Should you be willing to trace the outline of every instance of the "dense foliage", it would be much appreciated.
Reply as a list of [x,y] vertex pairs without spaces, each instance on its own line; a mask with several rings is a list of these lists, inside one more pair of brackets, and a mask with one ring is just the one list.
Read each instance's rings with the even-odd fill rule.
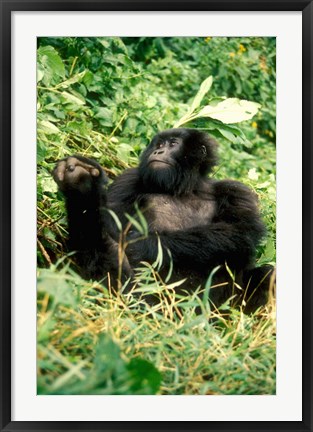
[[[77,152],[98,159],[111,179],[127,167],[135,165],[141,151],[157,131],[180,125],[207,130],[220,143],[220,164],[214,175],[218,178],[235,178],[249,185],[259,194],[262,212],[268,228],[268,237],[258,252],[258,264],[275,262],[275,38],[109,38],[39,38],[38,43],[37,100],[38,122],[38,272],[39,276],[38,309],[38,388],[40,393],[57,393],[148,394],[159,392],[166,394],[258,394],[275,392],[275,326],[274,301],[256,317],[246,317],[235,311],[228,321],[221,315],[215,317],[218,325],[208,325],[209,310],[204,307],[202,317],[195,316],[195,308],[201,301],[199,297],[179,299],[173,294],[173,303],[160,305],[154,311],[130,298],[116,298],[105,288],[96,283],[83,281],[69,268],[65,253],[66,225],[64,207],[50,173],[56,160]],[[142,268],[146,283],[145,289],[172,292],[174,287],[161,286],[154,276],[154,269]]]

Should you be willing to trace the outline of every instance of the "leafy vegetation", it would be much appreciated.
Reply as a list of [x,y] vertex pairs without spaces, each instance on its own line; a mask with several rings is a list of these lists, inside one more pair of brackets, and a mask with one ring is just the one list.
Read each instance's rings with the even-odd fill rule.
[[[155,269],[145,265],[139,270],[138,283],[142,293],[140,298],[124,294],[112,295],[110,289],[92,281],[85,281],[75,274],[65,244],[67,234],[64,206],[51,175],[55,161],[76,152],[97,159],[112,179],[127,167],[136,165],[141,151],[157,131],[180,125],[205,129],[220,143],[220,164],[213,175],[219,178],[235,178],[249,185],[259,194],[264,219],[268,228],[268,238],[258,250],[258,264],[275,263],[275,38],[117,38],[39,38],[38,43],[37,156],[38,168],[38,393],[46,394],[275,394],[275,303],[272,297],[268,306],[250,317],[226,306],[219,314],[213,313],[199,295],[199,288],[192,295],[178,296],[173,287],[160,280]],[[152,292],[158,293],[161,301],[152,307],[146,304],[144,297]]]

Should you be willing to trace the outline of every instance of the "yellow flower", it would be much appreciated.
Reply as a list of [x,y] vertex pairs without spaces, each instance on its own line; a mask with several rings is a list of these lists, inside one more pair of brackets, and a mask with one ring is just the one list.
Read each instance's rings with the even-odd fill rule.
[[272,131],[269,130],[265,130],[265,134],[272,138],[273,138],[274,135],[273,135]]
[[230,52],[229,55],[229,56],[233,58],[234,56],[235,58],[235,53],[234,52]]
[[253,121],[252,123],[252,127],[255,128],[257,128],[258,124],[257,126],[257,122]]
[[213,38],[211,37],[206,37],[205,40],[206,43],[211,42],[209,41]]
[[244,45],[240,44],[239,47],[239,52],[243,53],[244,51],[245,53],[246,49]]

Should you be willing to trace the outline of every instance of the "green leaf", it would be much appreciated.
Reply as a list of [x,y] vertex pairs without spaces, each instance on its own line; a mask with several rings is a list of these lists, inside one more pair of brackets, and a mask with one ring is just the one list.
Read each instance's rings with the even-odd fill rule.
[[104,48],[108,49],[110,45],[109,40],[105,38],[101,38],[101,40],[99,37],[98,41],[101,43]]
[[213,77],[209,76],[206,80],[203,81],[187,113],[176,122],[173,127],[176,128],[188,122],[193,118],[194,118],[192,114],[200,105],[202,100],[205,95],[210,89],[212,85],[213,81]]
[[160,386],[162,378],[160,372],[156,369],[154,365],[148,361],[140,358],[132,358],[127,366],[130,376],[131,382],[131,387],[132,391],[136,394],[155,394],[158,390]]
[[272,238],[268,238],[263,252],[259,260],[258,261],[258,265],[260,265],[271,262],[274,262],[275,260],[276,251],[274,242]]
[[45,143],[38,139],[37,142],[37,162],[38,164],[45,160],[46,155],[47,157],[48,149],[46,143]]
[[86,374],[84,378],[78,379],[72,375],[70,382],[68,379],[70,370],[57,378],[58,385],[53,384],[46,394],[95,394],[128,395],[144,395],[155,394],[159,389],[162,377],[160,373],[153,364],[146,360],[139,358],[133,358],[128,362],[124,357],[119,346],[115,343],[109,335],[105,334],[100,334],[91,368]]
[[218,130],[224,138],[225,138],[231,142],[234,143],[236,142],[236,136],[230,131],[222,128],[218,128]]
[[210,76],[205,80],[203,81],[198,92],[195,97],[192,103],[190,108],[189,113],[192,113],[197,108],[200,106],[202,100],[206,94],[207,94],[211,87],[213,82],[213,78],[214,77]]
[[57,85],[56,88],[67,88],[71,85],[75,83],[80,82],[84,77],[87,71],[86,70],[73,76],[67,80],[64,81]]
[[145,106],[148,108],[152,108],[157,105],[157,100],[154,96],[148,95],[145,101]]
[[41,81],[42,80],[44,76],[44,72],[41,68],[39,64],[37,70],[37,83]]
[[107,209],[107,211],[111,216],[113,219],[114,220],[119,232],[122,232],[123,228],[122,229],[122,225],[118,217],[114,211],[109,209]]
[[65,102],[68,102],[77,105],[84,105],[85,103],[85,101],[83,97],[82,96],[78,97],[73,95],[72,94],[65,91],[64,91],[61,93],[65,100]]
[[42,120],[38,121],[38,130],[47,134],[55,134],[60,133],[60,131],[54,124],[49,121],[45,120]]
[[64,65],[61,58],[55,49],[51,46],[47,46],[43,47],[40,47],[37,52],[38,56],[38,67],[44,75],[43,80],[46,86],[51,85],[51,82],[55,80],[55,77],[59,77],[64,78],[65,76],[65,70]]
[[246,146],[244,147],[250,147],[252,146],[251,142],[249,142],[243,133],[243,132],[239,134],[235,131],[229,128],[230,127],[224,127],[227,125],[220,123],[221,126],[217,126],[216,128],[224,138],[235,144],[242,144]]
[[120,348],[111,338],[111,337],[105,334],[100,334],[98,344],[96,348],[94,363],[95,368],[98,373],[106,372],[104,373],[114,372],[117,367],[121,367],[117,364],[121,363],[124,368],[124,363],[120,356],[121,352]]
[[57,192],[58,189],[56,184],[51,175],[44,175],[40,178],[39,176],[38,182],[40,181],[43,193],[44,192],[50,192],[54,193]]
[[207,280],[205,285],[205,289],[203,295],[203,301],[204,309],[208,312],[210,311],[209,298],[210,288],[211,290],[213,278],[215,273],[219,270],[220,266],[217,267],[215,267],[211,272]]
[[133,151],[133,147],[128,144],[124,143],[121,143],[117,148],[117,155],[120,159],[126,163],[128,162],[129,158],[129,153]]
[[92,124],[85,121],[69,121],[66,125],[66,130],[79,134],[83,136],[86,136],[90,135],[92,128]]
[[129,221],[141,235],[145,235],[145,227],[141,226],[141,223],[127,213],[125,213],[125,215]]
[[47,293],[53,297],[55,304],[61,304],[74,307],[77,305],[78,299],[73,290],[73,284],[68,281],[61,272],[55,273],[48,269],[41,269],[37,281],[37,288],[38,292],[42,292]]
[[111,127],[113,124],[112,115],[112,111],[109,109],[105,107],[98,107],[95,109],[96,113],[94,116],[100,123],[102,126],[107,127]]
[[235,98],[229,98],[219,103],[215,106],[208,105],[203,108],[194,118],[209,117],[220,121],[227,124],[236,123],[251,119],[258,111],[260,107],[260,104],[253,102],[242,100]]
[[37,337],[37,341],[38,343],[48,341],[51,337],[52,332],[55,328],[57,323],[56,324],[56,320],[50,317],[50,318],[45,321],[44,321],[42,325],[38,326]]

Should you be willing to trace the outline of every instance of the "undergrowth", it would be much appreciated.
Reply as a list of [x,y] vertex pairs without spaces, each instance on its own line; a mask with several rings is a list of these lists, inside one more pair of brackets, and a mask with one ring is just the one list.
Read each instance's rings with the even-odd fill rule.
[[[67,267],[54,266],[50,269],[40,269],[38,276],[38,394],[138,394],[207,395],[236,394],[240,395],[275,394],[276,385],[275,376],[275,303],[272,296],[266,307],[249,316],[238,310],[230,309],[227,304],[217,312],[210,311],[200,298],[200,289],[191,294],[176,294],[158,279],[151,267],[141,268],[140,280],[153,279],[151,290],[136,295],[134,290],[127,293],[112,293],[100,284],[82,280]],[[160,299],[151,306],[146,302],[145,297],[152,292]]]

